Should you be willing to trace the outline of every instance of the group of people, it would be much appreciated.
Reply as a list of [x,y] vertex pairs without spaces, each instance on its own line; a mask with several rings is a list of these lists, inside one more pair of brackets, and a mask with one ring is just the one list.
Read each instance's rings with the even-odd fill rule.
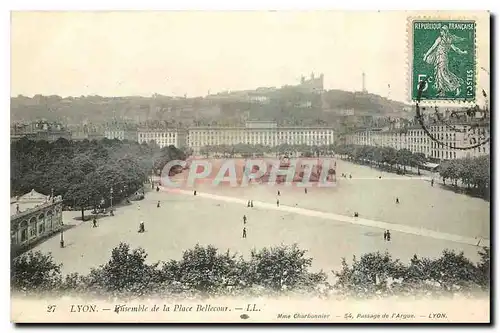
[[249,200],[247,203],[247,207],[252,207],[253,208],[254,207],[253,202],[253,200]]
[[[342,173],[341,175],[343,178],[347,178],[347,174],[346,173]],[[349,178],[352,179],[352,174],[349,174]]]
[[246,215],[243,215],[243,222],[244,226],[243,227],[243,231],[242,238],[247,238],[247,235],[246,226],[245,226],[247,222],[247,218]]
[[390,241],[391,239],[391,234],[389,230],[385,230],[387,231],[384,231],[384,241]]

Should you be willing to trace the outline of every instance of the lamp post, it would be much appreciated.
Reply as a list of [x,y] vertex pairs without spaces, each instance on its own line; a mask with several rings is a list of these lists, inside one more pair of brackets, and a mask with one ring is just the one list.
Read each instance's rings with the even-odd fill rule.
[[151,184],[153,190],[154,188],[154,167],[151,172]]
[[110,215],[113,216],[114,216],[113,209],[113,189],[111,186],[110,191]]
[[60,247],[63,248],[64,248],[64,237],[63,230],[61,230],[60,239]]

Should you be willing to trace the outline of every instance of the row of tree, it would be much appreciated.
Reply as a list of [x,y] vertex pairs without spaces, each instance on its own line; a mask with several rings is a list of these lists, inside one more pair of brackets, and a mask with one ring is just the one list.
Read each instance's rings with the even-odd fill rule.
[[480,156],[481,157],[459,159],[446,161],[440,165],[440,174],[445,184],[447,179],[450,179],[454,186],[458,186],[458,181],[461,181],[462,186],[466,186],[468,188],[474,188],[485,192],[489,188],[490,180],[490,155]]
[[427,160],[424,153],[413,153],[408,149],[404,148],[398,150],[392,147],[385,147],[361,145],[346,144],[344,145],[339,145],[334,148],[335,153],[357,163],[365,163],[374,164],[380,167],[384,165],[388,165],[392,171],[395,165],[398,171],[406,173],[406,166],[416,167],[418,173],[420,173],[420,169]]
[[82,220],[84,210],[98,205],[109,206],[111,202],[111,196],[116,203],[140,189],[151,174],[153,169],[161,170],[166,163],[173,159],[185,159],[185,154],[181,151],[172,146],[161,149],[157,146],[125,141],[104,139],[99,141],[70,141],[61,138],[54,142],[40,141],[31,141],[24,138],[11,144],[11,195],[15,196],[24,194],[33,189],[44,194],[61,195],[66,206],[77,207],[82,210]]
[[260,156],[273,153],[281,155],[291,155],[300,154],[304,156],[318,156],[332,154],[334,146],[332,145],[312,145],[299,144],[301,145],[282,144],[275,146],[265,146],[261,144],[242,144],[241,143],[234,145],[229,145],[225,144],[217,145],[211,145],[205,146],[200,149],[200,153],[208,158],[211,155],[217,155],[225,157],[234,157],[235,155],[239,155],[243,157]]
[[88,275],[71,274],[62,277],[61,266],[55,263],[51,255],[38,252],[30,252],[14,259],[11,265],[11,289],[24,294],[39,294],[48,293],[52,296],[72,294],[84,295],[88,297],[112,297],[135,298],[150,296],[180,297],[184,298],[238,295],[284,295],[303,294],[330,297],[357,297],[362,298],[420,294],[434,296],[459,294],[466,295],[489,290],[490,276],[490,248],[480,249],[480,263],[474,264],[461,253],[445,250],[439,258],[433,259],[414,256],[407,265],[386,253],[367,253],[349,263],[343,258],[341,271],[334,271],[335,283],[330,285],[325,272],[309,272],[313,259],[306,256],[306,252],[295,244],[291,246],[284,245],[252,251],[248,260],[228,252],[220,252],[213,246],[198,246],[183,253],[182,259],[153,263],[147,263],[147,253],[142,249],[130,249],[129,245],[122,243],[112,251],[111,257],[107,263],[91,270]]

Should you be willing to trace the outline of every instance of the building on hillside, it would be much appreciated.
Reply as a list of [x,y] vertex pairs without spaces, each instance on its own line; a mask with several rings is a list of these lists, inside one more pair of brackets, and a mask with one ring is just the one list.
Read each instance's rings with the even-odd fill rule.
[[295,145],[324,146],[329,145],[334,143],[334,132],[333,128],[327,127],[306,127],[278,126],[276,122],[262,121],[248,121],[245,126],[229,127],[215,127],[211,126],[195,127],[188,128],[189,133],[187,143],[195,154],[200,154],[201,148],[206,146],[229,145],[245,144],[254,145],[261,145],[271,147],[278,146],[284,144]]
[[149,143],[153,140],[160,148],[167,147],[171,145],[177,148],[181,148],[186,146],[187,136],[187,130],[180,128],[139,128],[137,132],[137,140],[140,144],[145,143]]
[[31,192],[15,198],[11,198],[11,253],[17,253],[28,247],[31,244],[41,239],[61,230],[63,225],[62,212],[62,205],[63,201],[61,196],[52,197],[44,195],[32,190]]
[[324,91],[324,75],[320,73],[319,77],[315,77],[314,73],[311,73],[310,78],[308,81],[303,75],[301,78],[300,84],[296,87],[298,87],[309,93],[320,94]]

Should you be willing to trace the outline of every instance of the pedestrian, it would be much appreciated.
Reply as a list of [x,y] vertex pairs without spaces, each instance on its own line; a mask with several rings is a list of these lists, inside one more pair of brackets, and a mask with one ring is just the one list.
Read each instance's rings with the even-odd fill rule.
[[254,208],[252,207],[254,207],[253,202],[253,200],[251,200],[250,203],[250,207]]
[[145,228],[144,223],[145,222],[141,221],[139,227],[139,231],[137,232],[141,233],[145,232]]
[[304,190],[306,195],[308,192],[306,187]]
[[247,237],[246,227],[243,228],[243,233],[242,237],[245,238]]
[[157,204],[157,208],[160,208],[160,201],[158,201]]
[[277,194],[279,197],[280,195],[280,191],[278,189]]
[[389,241],[390,243],[391,239],[391,235],[389,230],[387,230],[387,234],[386,238],[387,236],[387,241]]
[[387,241],[387,231],[384,231],[384,241]]
[[247,220],[246,214],[245,216],[244,214],[243,219],[244,224],[246,224]]
[[431,181],[431,185],[433,188],[434,184],[434,179],[432,179]]
[[397,196],[396,200],[396,204],[399,204],[399,198]]
[[380,179],[383,177],[379,176],[379,180]]
[[250,207],[251,205],[251,201],[249,200],[247,204],[247,207]]
[[157,193],[158,191],[159,193],[159,189],[160,190],[158,186],[156,188]]
[[194,196],[198,195],[197,194],[197,191],[195,189],[194,191]]
[[352,174],[351,175],[350,173],[349,178],[352,179]]
[[93,228],[97,227],[97,220],[95,216],[93,218],[93,227],[92,225]]
[[354,212],[354,217],[358,217],[359,215],[359,213],[358,212]]
[[279,207],[280,201],[279,203],[279,198],[277,201],[277,207]]

